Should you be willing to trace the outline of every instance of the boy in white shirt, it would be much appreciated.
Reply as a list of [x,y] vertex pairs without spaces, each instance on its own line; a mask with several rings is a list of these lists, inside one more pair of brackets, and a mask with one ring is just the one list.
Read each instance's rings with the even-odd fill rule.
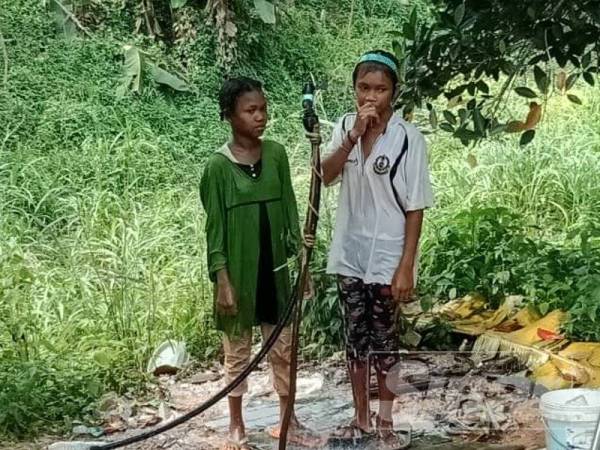
[[370,355],[377,373],[380,404],[376,422],[376,434],[384,447],[399,448],[402,444],[393,432],[392,409],[394,395],[386,384],[387,373],[398,360],[399,340],[395,314],[399,302],[410,301],[415,283],[418,247],[424,209],[433,206],[433,196],[429,177],[425,139],[415,127],[394,113],[392,106],[398,87],[398,60],[388,52],[377,50],[364,53],[352,73],[358,111],[344,115],[336,125],[322,165],[323,181],[328,186],[341,179],[335,230],[329,256],[327,272],[338,276],[338,290],[344,314],[346,352],[355,405],[355,417],[351,424],[338,430],[335,436],[340,439],[368,439],[372,437],[368,400],[369,378],[367,361]]

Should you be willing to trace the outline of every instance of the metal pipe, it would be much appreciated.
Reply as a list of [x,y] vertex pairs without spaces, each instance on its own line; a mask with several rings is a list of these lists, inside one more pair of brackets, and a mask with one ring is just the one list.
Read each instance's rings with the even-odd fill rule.
[[599,416],[596,427],[594,439],[591,448],[591,450],[600,450],[600,414]]

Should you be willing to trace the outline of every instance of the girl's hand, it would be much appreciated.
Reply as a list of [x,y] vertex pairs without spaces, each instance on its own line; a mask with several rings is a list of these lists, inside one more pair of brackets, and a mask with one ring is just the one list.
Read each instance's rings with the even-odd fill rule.
[[236,296],[233,287],[230,282],[228,275],[224,268],[218,275],[216,308],[218,313],[228,316],[236,316],[238,311]]

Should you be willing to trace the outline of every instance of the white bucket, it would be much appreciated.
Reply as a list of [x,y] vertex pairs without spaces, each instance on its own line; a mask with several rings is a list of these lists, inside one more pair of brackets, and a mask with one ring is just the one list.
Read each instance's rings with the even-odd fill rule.
[[600,390],[588,389],[564,389],[545,393],[541,396],[540,403],[545,429],[547,450],[590,450],[592,445],[596,428],[600,414]]

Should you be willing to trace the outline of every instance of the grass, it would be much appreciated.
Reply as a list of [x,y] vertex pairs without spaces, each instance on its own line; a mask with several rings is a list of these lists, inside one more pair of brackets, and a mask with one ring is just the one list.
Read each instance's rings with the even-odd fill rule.
[[[517,145],[517,138],[509,135],[494,141],[487,142],[472,152],[477,160],[477,166],[471,169],[467,162],[467,150],[457,149],[453,157],[442,152],[436,155],[437,142],[432,150],[434,174],[438,186],[436,190],[439,205],[445,209],[459,200],[466,205],[485,204],[492,206],[504,206],[519,212],[531,223],[546,228],[550,236],[582,222],[598,220],[600,212],[599,207],[600,198],[595,188],[600,180],[600,176],[596,170],[600,165],[600,128],[598,124],[600,104],[598,89],[588,89],[585,96],[590,100],[583,108],[566,103],[563,97],[552,98],[547,107],[546,119],[541,125],[537,137],[531,145],[523,149]],[[454,159],[451,163],[447,157]]]

